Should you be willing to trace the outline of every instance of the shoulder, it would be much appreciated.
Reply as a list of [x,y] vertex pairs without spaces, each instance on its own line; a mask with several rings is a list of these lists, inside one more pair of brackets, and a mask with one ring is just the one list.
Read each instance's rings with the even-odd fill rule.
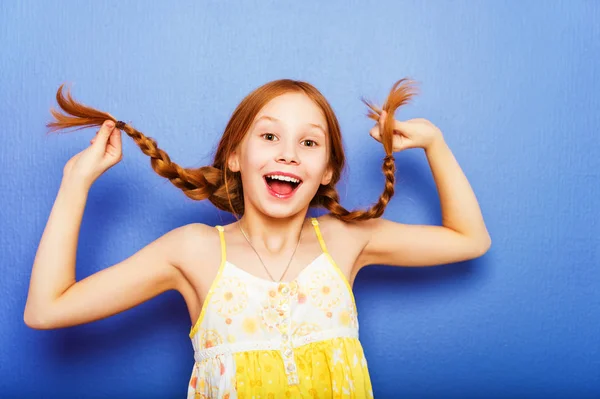
[[210,261],[215,254],[219,254],[218,250],[219,246],[219,238],[217,229],[213,227],[200,223],[191,223],[174,228],[163,235],[158,241],[164,243],[162,247],[167,253],[170,263],[182,272],[194,268],[198,268],[203,262],[199,262],[200,259]]
[[335,245],[337,243],[344,246],[351,244],[355,248],[362,250],[367,243],[370,237],[370,232],[374,227],[375,225],[372,220],[347,222],[339,219],[329,213],[317,218],[319,225],[319,227],[326,242],[330,242]]
[[197,287],[201,284],[200,277],[220,263],[220,241],[218,230],[212,226],[201,223],[192,223],[176,228],[167,234],[175,233],[177,243],[174,247],[177,259],[176,266],[188,282]]
[[180,234],[181,246],[184,251],[196,254],[200,251],[207,252],[216,247],[213,245],[219,243],[219,236],[218,231],[215,227],[200,223],[190,223],[179,228]]
[[364,221],[355,221],[349,222],[341,220],[329,213],[317,218],[321,231],[336,235],[340,235],[357,239],[367,239],[371,231],[377,227],[378,221],[377,219],[372,219]]

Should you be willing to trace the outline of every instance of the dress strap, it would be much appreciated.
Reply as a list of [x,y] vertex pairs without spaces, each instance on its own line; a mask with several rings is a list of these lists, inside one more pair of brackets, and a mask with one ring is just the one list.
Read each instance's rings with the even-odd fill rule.
[[313,217],[311,220],[312,225],[313,225],[322,250],[325,254],[329,262],[333,267],[336,271],[344,283],[347,289],[353,304],[354,310],[356,313],[356,304],[353,292],[348,280],[327,250],[324,240],[321,233],[317,219]]
[[319,224],[316,218],[312,217],[311,220],[312,225],[313,225],[322,250],[325,254],[329,255],[324,241],[322,235],[320,231]]
[[223,272],[226,262],[226,246],[224,236],[224,228],[219,225],[215,226],[219,233],[221,249],[221,259],[219,268],[216,275],[211,284],[208,292],[202,304],[200,314],[197,320],[192,327],[190,332],[189,337],[193,339],[199,328],[204,318],[206,310],[210,303],[211,298],[214,292]]
[[220,268],[222,269],[224,264],[226,260],[226,245],[224,235],[224,230],[223,226],[219,225],[218,225],[216,226],[215,226],[219,233],[220,240],[221,256],[221,261]]

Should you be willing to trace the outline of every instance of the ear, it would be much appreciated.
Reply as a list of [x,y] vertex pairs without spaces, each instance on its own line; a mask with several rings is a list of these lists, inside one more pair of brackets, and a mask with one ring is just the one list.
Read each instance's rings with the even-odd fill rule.
[[228,159],[228,168],[233,172],[239,172],[240,170],[239,153],[237,149],[236,148],[230,155]]
[[329,165],[326,169],[325,173],[324,173],[321,181],[321,185],[327,185],[331,182],[333,173],[333,172],[332,168]]

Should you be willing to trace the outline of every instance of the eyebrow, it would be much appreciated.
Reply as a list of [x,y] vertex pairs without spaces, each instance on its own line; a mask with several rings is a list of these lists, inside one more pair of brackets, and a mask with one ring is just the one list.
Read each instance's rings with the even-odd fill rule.
[[[260,121],[264,119],[265,119],[276,122],[280,122],[280,120],[274,117],[269,116],[267,115],[263,115],[256,120],[254,124],[255,125]],[[319,129],[322,130],[323,133],[325,133],[325,130],[320,124],[308,123],[307,126],[314,127]]]

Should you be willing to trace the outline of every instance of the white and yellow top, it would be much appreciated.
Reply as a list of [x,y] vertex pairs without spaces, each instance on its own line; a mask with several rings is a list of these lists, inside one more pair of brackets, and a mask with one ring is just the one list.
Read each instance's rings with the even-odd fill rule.
[[358,336],[359,329],[355,302],[349,283],[328,252],[319,229],[318,221],[313,217],[312,222],[323,252],[313,261],[291,282],[274,282],[257,277],[227,261],[223,226],[217,226],[221,241],[221,265],[204,303],[199,318],[191,330],[190,335],[195,354],[195,362],[188,389],[188,399],[209,398],[247,399],[256,398],[373,398],[372,389],[366,361]]

